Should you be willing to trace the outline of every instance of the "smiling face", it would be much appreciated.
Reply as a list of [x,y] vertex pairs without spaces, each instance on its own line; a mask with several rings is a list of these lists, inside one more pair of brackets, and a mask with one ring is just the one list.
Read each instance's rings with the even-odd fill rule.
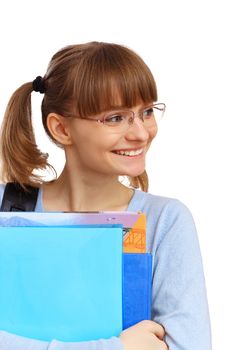
[[[157,126],[155,122],[153,127],[147,128],[139,118],[135,117],[134,121],[125,133],[117,133],[113,127],[100,123],[91,121],[87,119],[75,118],[68,118],[68,128],[71,139],[71,144],[65,147],[67,158],[67,162],[72,168],[77,167],[78,170],[85,174],[92,173],[98,174],[102,176],[116,176],[125,175],[133,177],[140,175],[145,169],[145,157],[151,143],[157,132]],[[137,113],[140,109],[145,107],[143,104],[130,109]]]
[[[95,123],[84,119],[101,116],[101,114],[119,107],[137,112],[141,108],[157,101],[157,93],[156,84],[150,70],[143,60],[133,51],[121,45],[108,43],[91,42],[85,44],[68,46],[54,55],[49,65],[45,78],[45,93],[42,105],[42,117],[45,130],[54,142],[64,146],[69,167],[84,171],[84,177],[89,172],[115,176],[126,175],[133,177],[143,173],[145,166],[145,155],[150,144],[157,131],[157,127],[146,129],[139,118],[135,118],[134,122],[125,133],[115,133],[100,123]],[[68,139],[60,132],[63,128],[54,116],[59,116],[67,120],[66,123]],[[137,178],[135,183],[137,187]]]

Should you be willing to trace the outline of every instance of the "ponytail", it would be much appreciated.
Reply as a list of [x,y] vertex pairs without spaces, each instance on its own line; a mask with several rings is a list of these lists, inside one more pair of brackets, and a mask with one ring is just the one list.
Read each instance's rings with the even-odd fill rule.
[[31,110],[31,92],[33,91],[33,87],[32,83],[26,83],[16,90],[12,96],[7,106],[2,125],[1,132],[0,146],[1,164],[1,177],[4,182],[16,182],[22,185],[27,185],[38,186],[42,181],[40,176],[33,171],[45,169],[49,166],[47,161],[48,157],[47,153],[42,153],[38,148],[35,141],[35,137],[32,125]]

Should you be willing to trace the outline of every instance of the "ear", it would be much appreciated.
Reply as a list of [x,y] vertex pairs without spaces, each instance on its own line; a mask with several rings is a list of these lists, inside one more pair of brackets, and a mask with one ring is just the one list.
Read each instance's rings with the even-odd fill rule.
[[62,117],[62,116],[55,113],[50,113],[47,118],[47,126],[50,133],[53,138],[60,144],[65,146],[66,145],[71,145],[72,143],[71,136],[69,130],[70,130],[69,125],[69,118]]

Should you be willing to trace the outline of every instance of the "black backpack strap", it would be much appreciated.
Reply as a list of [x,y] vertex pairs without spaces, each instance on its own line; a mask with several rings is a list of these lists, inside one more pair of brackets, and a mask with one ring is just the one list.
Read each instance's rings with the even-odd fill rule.
[[38,195],[39,188],[34,187],[30,186],[25,186],[25,190],[20,184],[16,183],[7,183],[5,187],[5,191],[4,192],[1,206],[0,211],[34,211],[35,209],[36,204]]

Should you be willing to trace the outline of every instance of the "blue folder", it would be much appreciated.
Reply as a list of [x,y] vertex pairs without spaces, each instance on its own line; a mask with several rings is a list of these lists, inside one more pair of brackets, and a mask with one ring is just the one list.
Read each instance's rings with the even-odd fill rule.
[[81,341],[118,336],[122,329],[122,227],[86,227],[0,227],[0,329],[23,336],[49,341],[53,338],[64,341]]
[[125,329],[143,320],[147,320],[151,319],[151,298],[152,276],[152,255],[149,253],[125,253],[123,257],[123,324],[123,328]]

